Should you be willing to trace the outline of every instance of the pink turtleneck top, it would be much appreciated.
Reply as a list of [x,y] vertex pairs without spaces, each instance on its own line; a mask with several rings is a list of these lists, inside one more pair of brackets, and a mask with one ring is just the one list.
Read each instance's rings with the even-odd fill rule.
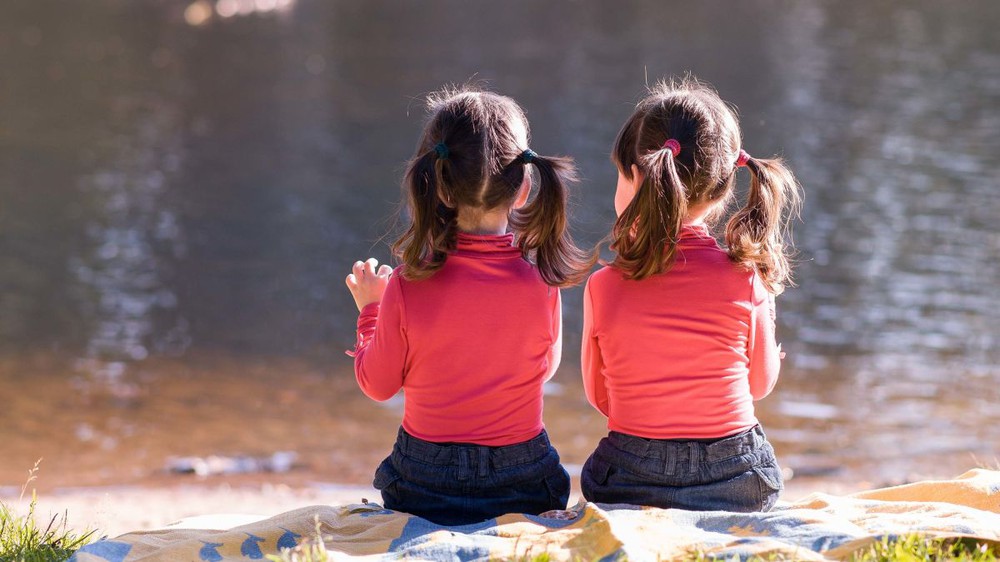
[[456,250],[449,255],[443,267],[426,280],[406,281],[396,269],[380,302],[366,306],[358,317],[355,353],[355,375],[364,394],[381,402],[404,390],[405,402],[402,426],[410,434],[425,441],[469,443],[492,446],[508,445],[534,439],[542,430],[542,384],[553,376],[561,358],[561,306],[559,289],[545,285],[536,267],[524,259],[513,243],[513,235],[475,235],[459,233]]
[[775,342],[774,300],[755,272],[733,263],[704,226],[683,226],[674,263],[666,272],[638,281],[626,280],[618,269],[606,266],[591,276],[584,291],[584,321],[581,362],[586,395],[591,404],[608,417],[608,429],[645,438],[666,439],[693,439],[726,437],[751,428],[757,423],[753,402],[766,396],[776,383],[780,367],[779,350]]

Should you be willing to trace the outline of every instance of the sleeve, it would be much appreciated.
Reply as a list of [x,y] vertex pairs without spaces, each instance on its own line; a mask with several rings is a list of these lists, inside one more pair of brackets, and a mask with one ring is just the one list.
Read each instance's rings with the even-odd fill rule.
[[581,347],[581,367],[585,392],[589,402],[605,416],[609,416],[609,400],[604,375],[604,365],[598,340],[595,333],[594,322],[594,310],[590,280],[584,288],[583,319],[583,329]]
[[356,379],[363,392],[372,399],[379,401],[387,400],[396,394],[402,387],[408,346],[405,334],[405,318],[402,294],[398,277],[394,275],[390,280],[380,303],[368,304],[360,313],[357,324],[357,342],[353,353]]
[[547,354],[548,368],[544,380],[547,381],[553,377],[561,362],[562,348],[562,318],[561,293],[558,288],[549,289],[554,292],[552,316],[551,321],[551,332],[553,339],[552,343]]
[[776,315],[774,295],[768,292],[759,278],[755,273],[753,280],[751,296],[751,322],[748,343],[749,371],[749,384],[751,394],[755,400],[760,400],[769,394],[776,384],[780,369],[780,351],[775,339],[775,321]]

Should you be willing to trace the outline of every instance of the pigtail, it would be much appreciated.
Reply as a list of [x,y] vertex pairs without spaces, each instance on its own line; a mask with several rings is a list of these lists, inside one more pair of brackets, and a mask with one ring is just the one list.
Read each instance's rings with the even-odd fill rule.
[[541,157],[526,149],[507,169],[519,166],[523,171],[519,176],[523,181],[523,174],[528,172],[526,164],[534,164],[539,174],[538,190],[534,199],[523,207],[511,212],[510,223],[518,238],[517,245],[526,256],[534,255],[534,260],[544,281],[549,285],[562,287],[574,285],[583,281],[596,261],[596,254],[589,255],[575,245],[568,229],[567,206],[568,191],[566,185],[577,180],[575,167],[571,159],[562,157]]
[[408,195],[409,205],[412,217],[410,227],[392,246],[393,253],[403,263],[403,276],[410,280],[425,279],[443,266],[448,253],[455,248],[457,237],[457,214],[453,205],[448,204],[449,194],[447,178],[451,159],[442,156],[439,150],[431,149],[409,163],[402,186]]
[[771,293],[780,295],[786,284],[791,284],[790,243],[786,246],[790,218],[798,214],[801,203],[800,187],[793,175],[779,158],[769,159],[750,158],[744,161],[751,174],[751,180],[747,203],[743,208],[737,211],[727,223],[725,237],[731,259],[756,270]]
[[678,172],[678,159],[669,148],[663,148],[640,158],[639,166],[646,174],[633,200],[617,219],[612,231],[612,250],[617,254],[612,265],[623,271],[627,279],[640,280],[662,272],[672,263],[683,219],[687,213],[687,194]]

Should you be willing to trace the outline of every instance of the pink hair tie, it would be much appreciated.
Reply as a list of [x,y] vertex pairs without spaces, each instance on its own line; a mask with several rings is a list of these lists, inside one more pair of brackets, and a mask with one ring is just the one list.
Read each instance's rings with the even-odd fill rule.
[[680,153],[681,149],[681,145],[676,139],[670,138],[665,141],[661,149],[669,149],[671,152],[673,157],[676,158]]
[[746,151],[741,149],[735,164],[736,167],[742,167],[746,166],[751,157]]

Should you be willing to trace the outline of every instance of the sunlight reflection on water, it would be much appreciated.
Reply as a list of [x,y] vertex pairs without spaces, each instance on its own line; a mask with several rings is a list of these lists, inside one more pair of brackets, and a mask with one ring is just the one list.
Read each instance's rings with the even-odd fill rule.
[[[388,259],[383,234],[391,228],[400,172],[420,129],[420,93],[477,75],[517,98],[529,112],[537,151],[575,155],[584,179],[575,192],[574,229],[583,243],[595,243],[610,225],[613,173],[607,150],[645,79],[691,70],[714,83],[741,110],[747,146],[754,155],[784,154],[805,187],[806,205],[796,231],[799,285],[779,298],[779,330],[788,358],[777,393],[760,404],[760,416],[784,461],[800,474],[882,479],[952,469],[997,456],[1000,355],[994,309],[1000,298],[1000,199],[995,194],[1000,181],[1000,40],[989,23],[1000,10],[992,1],[947,8],[931,2],[830,5],[762,0],[740,5],[723,21],[710,4],[692,6],[684,22],[671,17],[654,2],[577,2],[569,15],[554,5],[483,6],[473,12],[397,4],[266,0],[200,0],[181,4],[100,2],[66,5],[59,14],[25,0],[0,23],[5,72],[1,142],[17,151],[0,156],[0,286],[0,374],[15,399],[0,421],[15,436],[4,444],[19,472],[32,463],[37,439],[154,456],[213,454],[220,442],[193,428],[206,423],[226,431],[243,426],[242,410],[266,417],[266,402],[224,399],[244,392],[239,373],[280,357],[296,366],[265,373],[253,387],[312,385],[313,368],[350,382],[350,361],[339,354],[353,341],[354,307],[342,284],[346,265],[365,254]],[[580,325],[579,288],[564,295],[567,340],[558,392],[547,395],[549,431],[577,464],[604,428],[583,400],[575,366]],[[380,409],[346,386],[311,407],[350,411],[352,418],[324,417],[325,431],[339,436],[393,429],[402,398]],[[68,384],[87,419],[64,422],[58,435],[24,418],[45,415]],[[142,440],[159,433],[163,410],[189,439],[175,450]],[[241,438],[244,454],[265,454],[289,448]],[[202,385],[231,410],[224,416],[200,404]],[[366,450],[343,462],[349,475],[378,454]],[[159,402],[162,385],[178,385],[176,402]],[[133,469],[146,475],[160,460],[147,458]],[[35,366],[39,355],[70,366]],[[517,16],[519,6],[539,15],[528,22]],[[453,33],[424,33],[445,24]]]

